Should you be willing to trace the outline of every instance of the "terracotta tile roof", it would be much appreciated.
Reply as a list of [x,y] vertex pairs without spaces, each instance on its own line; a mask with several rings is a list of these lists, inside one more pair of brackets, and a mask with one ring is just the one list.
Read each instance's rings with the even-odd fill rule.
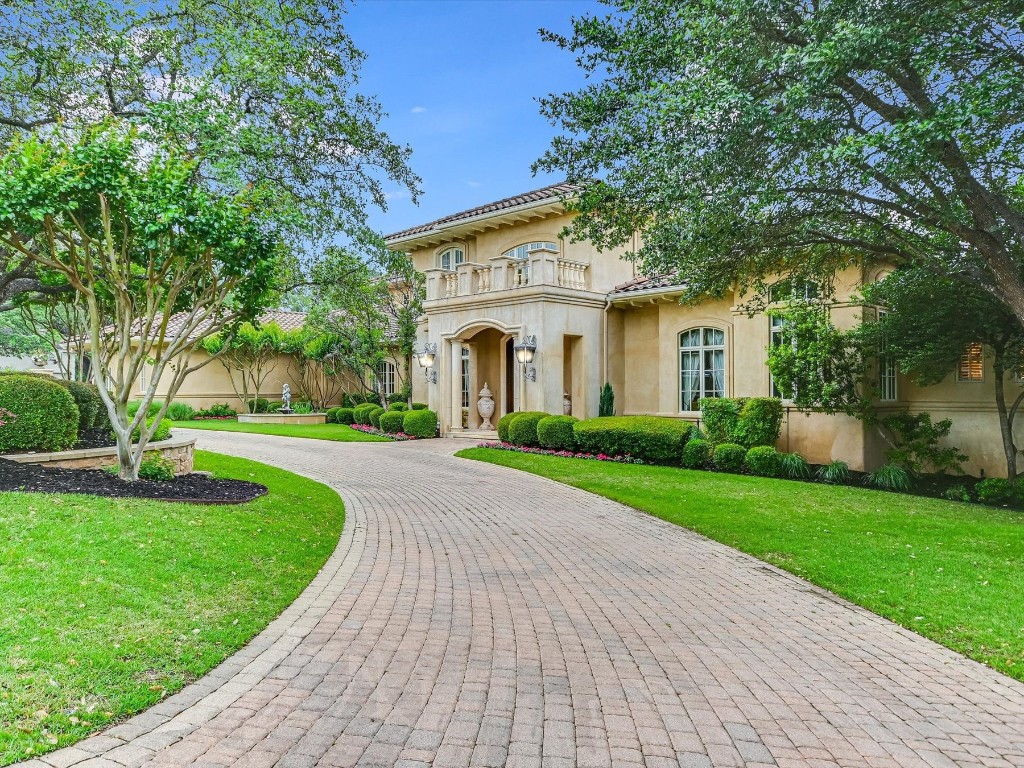
[[674,272],[660,275],[638,277],[616,286],[609,294],[611,296],[662,289],[679,288],[685,288],[685,285]]
[[495,213],[529,204],[556,200],[570,195],[578,189],[575,185],[563,182],[486,204],[450,215],[427,223],[384,236],[386,241],[398,240],[439,229],[449,225],[490,213]]
[[[261,326],[272,322],[276,323],[285,331],[291,331],[302,328],[305,323],[306,313],[283,310],[271,310],[262,314],[259,319]],[[179,313],[169,318],[166,336],[170,338],[176,337],[181,331],[186,317],[186,313]],[[198,336],[209,324],[205,324],[198,327],[192,336]],[[138,333],[141,328],[141,324],[137,324],[133,335]]]

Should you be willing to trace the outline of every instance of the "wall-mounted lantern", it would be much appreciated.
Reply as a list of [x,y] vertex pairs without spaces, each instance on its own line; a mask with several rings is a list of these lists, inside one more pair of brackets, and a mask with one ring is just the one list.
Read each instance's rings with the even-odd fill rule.
[[438,383],[437,371],[433,369],[437,353],[437,344],[426,342],[423,351],[414,353],[414,357],[416,358],[418,363],[424,370],[428,383]]
[[536,336],[532,335],[528,335],[521,338],[518,344],[514,345],[514,350],[517,361],[524,366],[525,374],[526,378],[531,381],[536,381],[536,368],[532,366],[537,348]]

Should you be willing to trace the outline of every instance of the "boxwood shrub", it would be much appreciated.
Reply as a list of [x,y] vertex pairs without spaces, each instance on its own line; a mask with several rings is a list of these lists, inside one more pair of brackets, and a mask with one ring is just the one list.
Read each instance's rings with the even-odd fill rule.
[[737,398],[701,398],[699,402],[702,425],[707,441],[713,445],[732,442],[743,405],[742,400]]
[[629,455],[653,463],[678,463],[682,460],[684,448],[693,430],[693,426],[688,422],[667,418],[648,416],[613,416],[583,420],[573,426],[578,449],[588,452],[617,456]]
[[371,426],[380,429],[380,424],[379,419],[381,414],[386,412],[384,408],[380,406],[375,406],[367,412],[367,417]]
[[408,404],[403,401],[398,402],[394,402],[389,405],[388,410],[393,411],[403,412],[408,410],[409,408]]
[[80,421],[80,414],[74,398],[69,390],[55,381],[31,375],[0,375],[0,406],[14,414],[14,418],[0,428],[0,453],[19,451],[58,451],[68,449],[76,443]]
[[576,443],[573,427],[579,420],[575,417],[566,415],[557,415],[544,418],[539,421],[536,428],[539,444],[543,447],[555,450],[562,450],[571,451],[576,449]]
[[58,380],[57,383],[67,389],[74,400],[79,411],[79,420],[78,431],[79,435],[86,430],[92,429],[98,415],[99,408],[106,409],[100,398],[98,390],[95,386],[79,382]]
[[774,446],[762,446],[751,447],[746,454],[745,463],[747,470],[753,474],[766,477],[779,477],[782,473],[781,458]]
[[337,411],[340,410],[338,407],[331,407],[326,410],[326,423],[337,423],[336,416],[337,418]]
[[693,438],[687,442],[683,449],[682,466],[686,468],[695,469],[701,469],[707,467],[711,460],[712,448],[710,443],[702,438]]
[[518,412],[510,422],[508,429],[509,442],[518,446],[524,446],[535,447],[539,445],[537,426],[540,420],[549,416],[546,412],[534,411]]
[[356,406],[353,410],[354,423],[362,425],[370,425],[369,412],[379,406],[369,403],[363,403]]
[[404,433],[417,438],[431,438],[437,436],[438,420],[436,413],[428,409],[409,410],[403,414],[403,423],[402,430]]
[[193,419],[195,415],[195,409],[187,403],[177,402],[173,402],[169,405],[166,413],[167,417],[175,421],[189,421]]
[[505,443],[509,442],[509,434],[508,432],[511,421],[521,412],[510,412],[501,417],[499,420],[496,428],[500,441]]
[[780,399],[768,397],[750,398],[703,398],[700,402],[704,429],[710,442],[717,445],[726,442],[738,444],[748,448],[759,446],[774,446],[780,434],[784,410]]
[[743,446],[733,443],[722,443],[714,448],[712,460],[716,469],[729,472],[740,472],[743,468],[747,451]]
[[[166,440],[170,438],[174,422],[164,417],[160,422],[149,441],[154,442]],[[140,438],[140,429],[135,429],[132,435],[132,442],[138,442]],[[151,427],[154,422],[154,418],[149,416],[146,420],[147,428]]]
[[353,408],[342,407],[335,409],[335,423],[346,425],[351,425],[354,421]]
[[996,504],[1006,503],[1015,501],[1020,502],[1021,490],[1018,485],[1004,478],[988,478],[980,481],[975,487],[979,500],[985,503]]
[[378,420],[380,429],[385,432],[391,434],[397,433],[402,431],[403,427],[405,412],[398,410],[390,410],[380,413]]
[[410,410],[427,410],[429,406],[425,403],[419,402],[412,402]]

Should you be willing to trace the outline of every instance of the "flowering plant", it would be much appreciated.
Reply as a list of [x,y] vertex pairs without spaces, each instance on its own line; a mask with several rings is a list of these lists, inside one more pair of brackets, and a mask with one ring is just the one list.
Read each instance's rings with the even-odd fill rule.
[[369,425],[356,424],[347,425],[353,429],[368,434],[376,435],[388,438],[397,441],[404,441],[421,439],[403,432],[393,433],[389,433]]
[[645,464],[643,460],[628,455],[612,456],[602,453],[597,454],[565,450],[556,450],[515,445],[505,442],[482,442],[476,447],[516,452],[565,458],[574,458],[628,464]]

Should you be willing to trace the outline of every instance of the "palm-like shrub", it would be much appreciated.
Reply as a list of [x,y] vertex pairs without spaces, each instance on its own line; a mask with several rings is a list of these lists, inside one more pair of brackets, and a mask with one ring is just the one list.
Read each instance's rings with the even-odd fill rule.
[[903,468],[894,464],[887,464],[874,471],[864,475],[864,483],[873,487],[885,490],[898,491],[908,491],[911,487],[911,478],[909,472]]
[[848,464],[840,459],[829,463],[818,468],[817,473],[818,479],[825,483],[838,484],[846,483],[850,480],[851,474]]
[[806,459],[797,452],[779,454],[782,472],[783,476],[793,479],[809,479],[812,475],[812,471],[810,466]]

